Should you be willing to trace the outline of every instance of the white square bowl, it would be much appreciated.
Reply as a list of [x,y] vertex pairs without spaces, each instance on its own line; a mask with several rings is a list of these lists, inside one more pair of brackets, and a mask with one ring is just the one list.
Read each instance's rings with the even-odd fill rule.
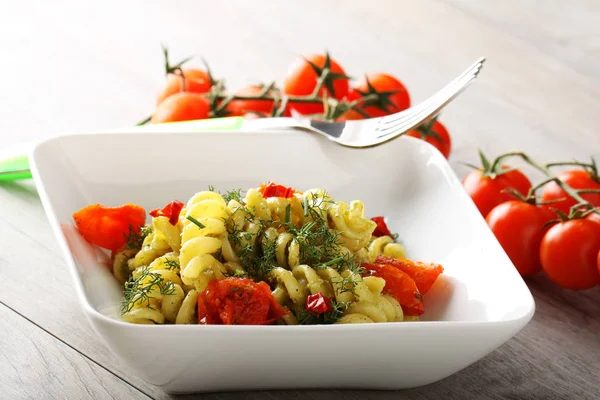
[[[38,144],[31,155],[32,171],[47,214],[73,274],[76,290],[88,320],[109,349],[149,382],[170,393],[228,390],[315,388],[401,389],[429,384],[457,372],[493,351],[523,328],[531,319],[535,310],[533,297],[440,152],[422,141],[405,136],[379,147],[364,149],[343,148],[323,138],[300,132],[121,133],[61,136]],[[106,265],[106,254],[86,243],[73,227],[72,213],[93,202],[113,206],[131,202],[141,205],[148,211],[175,199],[185,202],[195,193],[213,185],[219,190],[254,187],[269,180],[304,190],[316,187],[327,190],[336,200],[363,200],[367,217],[386,215],[391,230],[398,232],[410,258],[441,263],[446,269],[425,298],[425,313],[419,322],[313,326],[268,326],[136,325],[120,321],[117,311],[122,292]]]

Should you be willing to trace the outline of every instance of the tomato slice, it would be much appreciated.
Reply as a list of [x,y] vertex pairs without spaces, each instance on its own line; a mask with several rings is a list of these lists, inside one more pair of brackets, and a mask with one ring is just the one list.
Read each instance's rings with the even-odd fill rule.
[[92,204],[81,209],[73,214],[74,221],[81,235],[89,242],[100,247],[114,251],[118,250],[126,244],[128,235],[132,232],[139,232],[140,227],[144,225],[146,218],[146,211],[140,206],[132,204],[127,204],[117,207],[108,207],[98,204]]
[[330,298],[323,295],[324,294],[320,292],[315,294],[307,296],[306,310],[318,314],[320,314],[333,311],[333,307]]
[[295,191],[293,188],[280,185],[276,184],[272,182],[268,182],[267,185],[262,185],[259,190],[262,194],[263,198],[277,197],[290,198],[292,197]]
[[257,283],[249,279],[232,277],[221,280],[210,281],[205,291],[198,295],[198,316],[199,324],[249,325],[265,325],[273,322],[288,312],[276,301],[271,292],[269,285],[265,282]]
[[389,294],[397,300],[402,307],[403,311],[406,315],[415,316],[423,314],[424,308],[423,299],[415,282],[408,274],[397,268],[389,264],[366,264],[361,264],[367,271],[369,275],[380,277],[386,281],[383,291]]
[[372,235],[378,237],[383,236],[392,236],[392,234],[387,226],[383,216],[379,216],[371,218],[372,221],[376,222],[377,226]]
[[377,257],[375,264],[383,264],[390,265],[402,271],[410,276],[414,280],[419,291],[423,295],[428,292],[444,269],[441,264],[419,262],[406,259],[396,259],[382,255]]
[[149,214],[153,217],[163,216],[168,217],[171,225],[176,225],[179,219],[180,213],[185,204],[177,200],[173,200],[161,209],[156,209],[152,210]]

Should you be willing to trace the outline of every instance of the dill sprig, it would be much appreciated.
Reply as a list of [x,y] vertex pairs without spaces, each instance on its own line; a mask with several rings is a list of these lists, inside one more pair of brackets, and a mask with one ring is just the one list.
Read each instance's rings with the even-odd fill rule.
[[175,269],[180,268],[180,263],[176,260],[169,259],[165,259],[165,262],[164,262],[168,269],[171,270]]
[[152,230],[151,226],[141,226],[137,231],[131,223],[129,226],[129,231],[126,237],[126,245],[127,249],[141,249],[144,240]]
[[201,229],[205,228],[205,225],[203,224],[193,217],[188,215],[186,218],[187,219],[196,225]]
[[170,295],[175,293],[175,288],[173,282],[169,281],[165,281],[163,277],[159,274],[150,270],[149,267],[144,267],[137,279],[130,278],[124,285],[124,296],[121,305],[121,313],[124,314],[132,310],[136,305],[151,308],[150,300],[155,297],[150,295],[158,288],[160,295]]
[[345,311],[349,307],[350,303],[346,302],[339,302],[332,300],[331,302],[333,310],[330,312],[326,312],[321,314],[317,314],[309,311],[304,308],[301,308],[295,311],[295,316],[299,325],[332,324],[336,322],[343,317]]
[[234,200],[241,203],[243,198],[242,191],[241,187],[237,189],[234,189],[230,191],[228,191],[224,194],[222,194],[222,196],[226,203],[228,203],[232,200]]

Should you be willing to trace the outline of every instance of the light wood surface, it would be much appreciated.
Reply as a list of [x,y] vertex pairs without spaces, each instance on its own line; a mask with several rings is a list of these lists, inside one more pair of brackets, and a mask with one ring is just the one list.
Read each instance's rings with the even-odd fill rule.
[[[600,157],[600,3],[594,0],[501,0],[343,1],[305,0],[301,2],[261,1],[198,2],[118,1],[89,2],[41,1],[0,2],[0,89],[0,134],[2,147],[64,133],[116,128],[133,124],[150,113],[162,78],[161,41],[169,45],[176,60],[194,52],[206,58],[218,77],[225,77],[232,89],[251,79],[281,79],[289,63],[298,55],[328,49],[353,77],[374,69],[394,73],[406,83],[415,103],[423,99],[483,54],[489,58],[479,80],[441,115],[451,133],[454,147],[450,162],[461,177],[468,171],[460,162],[475,162],[477,147],[493,155],[518,148],[541,160]],[[73,283],[48,224],[33,182],[0,183],[0,398],[171,398],[160,390],[144,382],[106,350],[91,329],[77,303]],[[536,313],[531,323],[510,341],[480,361],[453,376],[429,386],[401,392],[349,391],[266,392],[209,394],[208,398],[389,398],[435,399],[440,398],[525,399],[598,398],[600,366],[600,288],[578,293],[561,290],[541,276],[527,281],[536,301]]]

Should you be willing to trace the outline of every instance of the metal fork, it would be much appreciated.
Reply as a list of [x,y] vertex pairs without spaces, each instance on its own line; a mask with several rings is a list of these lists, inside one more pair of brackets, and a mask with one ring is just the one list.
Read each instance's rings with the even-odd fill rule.
[[279,128],[290,128],[302,130],[322,135],[341,145],[356,148],[363,148],[376,146],[389,141],[413,129],[434,117],[452,100],[460,94],[478,75],[486,58],[482,57],[438,92],[419,104],[403,111],[386,116],[361,120],[354,120],[343,122],[328,122],[314,121],[307,118],[277,118],[253,120],[251,124],[246,125],[248,130]]

